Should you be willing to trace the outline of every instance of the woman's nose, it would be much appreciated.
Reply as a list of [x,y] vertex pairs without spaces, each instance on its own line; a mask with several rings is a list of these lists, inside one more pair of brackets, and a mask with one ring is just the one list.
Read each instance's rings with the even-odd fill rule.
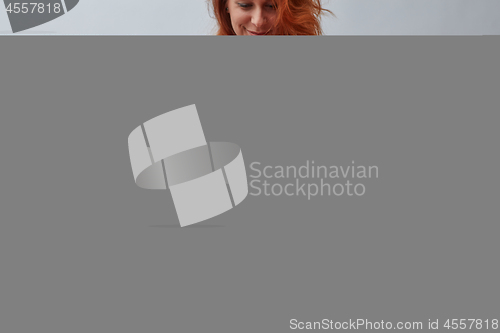
[[266,19],[265,15],[261,9],[256,9],[253,14],[251,22],[257,27],[259,27],[263,26],[266,20]]

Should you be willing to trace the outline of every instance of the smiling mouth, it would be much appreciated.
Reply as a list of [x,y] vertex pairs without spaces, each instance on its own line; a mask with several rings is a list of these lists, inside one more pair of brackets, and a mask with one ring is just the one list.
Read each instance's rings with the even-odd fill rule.
[[266,34],[270,31],[260,32],[255,32],[247,29],[247,32],[251,35],[259,36],[264,35],[268,35]]

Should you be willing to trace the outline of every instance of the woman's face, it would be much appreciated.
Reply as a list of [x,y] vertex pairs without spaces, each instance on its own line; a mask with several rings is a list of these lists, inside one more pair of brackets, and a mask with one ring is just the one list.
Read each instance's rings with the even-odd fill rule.
[[226,7],[230,16],[232,27],[236,35],[268,35],[273,34],[272,29],[276,19],[276,9],[271,0],[227,0]]

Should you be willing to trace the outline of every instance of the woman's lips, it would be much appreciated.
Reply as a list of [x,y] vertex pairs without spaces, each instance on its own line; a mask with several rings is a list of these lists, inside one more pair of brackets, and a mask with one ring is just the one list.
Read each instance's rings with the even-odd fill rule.
[[252,31],[247,29],[247,32],[251,35],[255,35],[257,36],[262,35],[266,35],[267,33],[267,31],[262,32],[258,32]]

